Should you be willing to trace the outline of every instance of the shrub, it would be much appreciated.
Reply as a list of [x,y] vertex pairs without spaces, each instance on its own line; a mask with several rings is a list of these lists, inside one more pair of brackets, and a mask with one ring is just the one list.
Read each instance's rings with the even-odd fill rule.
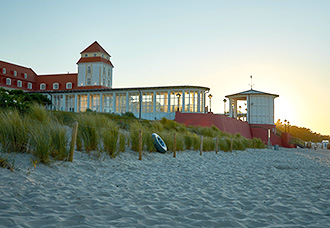
[[215,138],[209,137],[203,137],[203,151],[214,151],[215,149]]
[[0,139],[2,147],[5,152],[27,152],[28,148],[27,149],[28,141],[28,125],[26,122],[26,118],[23,117],[16,109],[0,113]]
[[119,146],[118,151],[123,152],[125,151],[126,137],[127,139],[126,134],[122,133],[120,133],[119,136]]
[[79,150],[80,149],[81,150],[82,145],[83,145],[86,152],[97,150],[98,142],[97,128],[96,121],[98,121],[95,117],[95,115],[88,113],[82,113],[76,116],[78,123],[77,145],[77,149]]
[[140,128],[142,131],[142,126],[139,122],[135,121],[136,122],[132,122],[129,127],[130,137],[131,145],[131,149],[138,152],[139,148],[139,132]]
[[29,119],[38,121],[43,122],[47,122],[52,120],[52,118],[50,114],[51,113],[47,111],[44,106],[42,106],[36,103],[33,103],[31,107],[28,112],[28,117]]
[[219,143],[218,141],[220,149],[221,150],[225,152],[229,151],[230,149],[231,143],[231,139],[227,137],[222,137],[220,138],[219,139]]
[[67,133],[67,128],[59,123],[54,121],[49,124],[50,125],[50,129],[51,142],[53,146],[53,150],[49,152],[51,156],[58,160],[64,160],[68,158],[69,152],[68,147],[69,149],[69,139]]
[[118,127],[116,123],[109,119],[101,129],[100,133],[103,145],[104,150],[113,158],[115,153],[117,149],[117,146],[119,131]]
[[31,149],[33,154],[36,158],[39,161],[43,163],[48,164],[50,161],[50,154],[53,153],[54,148],[54,144],[52,142],[51,131],[48,125],[44,124],[35,124],[33,129],[31,131],[31,142],[30,140],[31,145]]

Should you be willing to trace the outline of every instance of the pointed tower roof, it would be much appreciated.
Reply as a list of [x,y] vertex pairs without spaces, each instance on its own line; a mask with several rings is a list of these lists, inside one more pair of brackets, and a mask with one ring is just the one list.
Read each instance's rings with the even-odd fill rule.
[[81,52],[80,54],[84,53],[93,52],[101,52],[106,54],[110,56],[111,58],[110,54],[105,51],[97,41],[96,41],[93,43]]

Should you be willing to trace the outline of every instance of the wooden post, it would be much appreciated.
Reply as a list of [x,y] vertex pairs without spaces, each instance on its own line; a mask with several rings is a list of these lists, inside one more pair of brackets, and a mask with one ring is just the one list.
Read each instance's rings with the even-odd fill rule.
[[216,137],[216,155],[218,152],[218,141],[219,141],[218,137]]
[[138,148],[139,152],[139,160],[142,160],[142,129],[139,129],[139,150]]
[[173,157],[176,158],[176,134],[174,131],[173,138]]
[[231,141],[230,152],[232,152],[233,146],[233,138],[231,138]]
[[200,150],[200,154],[202,157],[203,143],[203,136],[201,136]]
[[72,139],[71,140],[70,148],[69,161],[71,162],[73,161],[73,157],[76,141],[77,137],[78,123],[79,122],[74,122],[73,125]]

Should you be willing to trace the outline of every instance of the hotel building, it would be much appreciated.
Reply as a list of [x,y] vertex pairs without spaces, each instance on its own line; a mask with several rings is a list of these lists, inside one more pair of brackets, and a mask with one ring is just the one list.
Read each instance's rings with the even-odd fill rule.
[[80,53],[80,58],[77,63],[78,67],[78,73],[56,74],[38,75],[32,69],[3,61],[0,61],[0,87],[8,89],[20,89],[26,92],[35,93],[41,93],[48,97],[52,102],[50,109],[55,110],[75,112],[83,112],[89,109],[97,112],[116,113],[120,114],[122,113],[131,112],[137,117],[151,120],[164,118],[174,119],[176,111],[187,113],[205,113],[206,99],[205,95],[210,89],[207,87],[183,85],[185,86],[167,86],[147,87],[125,88],[113,88],[113,70],[114,66],[110,59],[110,54],[106,51],[96,41]]

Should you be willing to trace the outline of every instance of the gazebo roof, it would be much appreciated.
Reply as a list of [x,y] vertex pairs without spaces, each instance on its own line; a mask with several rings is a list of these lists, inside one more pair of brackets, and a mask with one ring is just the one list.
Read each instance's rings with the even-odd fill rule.
[[279,97],[279,95],[275,94],[267,93],[251,89],[249,90],[238,93],[225,96],[226,98],[237,97],[241,96],[254,95],[267,95],[277,97]]

